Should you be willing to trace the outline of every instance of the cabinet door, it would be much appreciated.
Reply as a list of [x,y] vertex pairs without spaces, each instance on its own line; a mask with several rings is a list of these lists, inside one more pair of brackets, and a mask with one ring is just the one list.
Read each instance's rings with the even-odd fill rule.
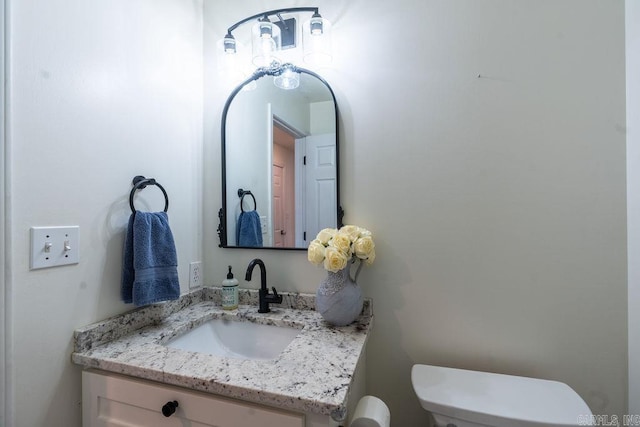
[[[205,427],[209,426],[222,427],[305,427],[304,415],[224,398],[213,395],[122,376],[109,375],[94,371],[83,371],[83,427]],[[161,407],[171,401],[177,401],[179,405],[174,414],[169,417],[163,416]]]

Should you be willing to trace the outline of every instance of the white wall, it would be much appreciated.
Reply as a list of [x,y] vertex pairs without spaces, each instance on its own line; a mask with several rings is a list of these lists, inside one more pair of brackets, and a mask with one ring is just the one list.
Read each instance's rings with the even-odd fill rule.
[[[269,136],[271,123],[268,114],[268,103],[251,102],[251,95],[256,93],[259,89],[248,92],[241,91],[235,98],[228,111],[227,119],[227,135],[238,144],[229,145],[226,152],[227,164],[241,165],[241,168],[226,169],[232,173],[227,174],[227,226],[228,244],[236,247],[237,220],[241,212],[240,199],[236,193],[239,188],[252,192],[255,198],[259,214],[270,217],[270,212],[268,208],[270,201],[269,182],[263,179],[270,173],[270,160],[266,157],[270,151],[271,141],[265,140]],[[250,196],[245,196],[243,204],[245,209],[253,209],[253,201]],[[261,119],[251,122],[247,121],[245,117],[258,117]],[[259,145],[258,141],[265,141]]]
[[329,133],[335,133],[336,126],[335,119],[335,107],[333,101],[325,101],[321,102],[315,102],[310,104],[310,116],[311,120],[310,127],[310,131],[311,135]]
[[[201,258],[202,60],[202,0],[153,0],[99,2],[11,0],[8,18],[10,24],[8,86],[9,193],[11,270],[9,281],[13,348],[10,372],[15,408],[8,426],[80,426],[80,369],[70,363],[73,329],[133,308],[118,301],[124,228],[129,214],[128,199],[132,178],[139,174],[157,178],[170,197],[169,217],[178,249],[179,275],[183,293],[188,287],[188,263]],[[29,268],[29,227],[47,225],[80,225],[80,264],[30,272]],[[139,210],[160,210],[164,204],[159,189],[148,186],[135,202]]]
[[[374,265],[362,272],[360,280],[367,296],[374,298],[375,326],[369,345],[368,392],[382,397],[391,406],[393,425],[417,425],[426,418],[412,392],[409,376],[413,363],[427,363],[563,380],[580,393],[597,415],[627,413],[627,314],[626,257],[624,3],[593,0],[540,1],[522,0],[400,0],[392,5],[382,0],[343,2],[317,0],[321,13],[333,23],[334,69],[321,72],[336,92],[341,119],[341,186],[346,222],[364,226],[374,231],[378,256]],[[219,200],[219,121],[226,91],[211,77],[216,65],[213,45],[233,22],[259,11],[307,3],[291,0],[238,0],[232,3],[205,2],[205,117],[205,200],[206,282],[219,285],[229,264],[241,272],[254,256],[266,261],[269,283],[281,290],[313,292],[324,273],[307,262],[305,253],[219,249],[214,231]]]
[[628,238],[628,321],[629,329],[628,333],[629,357],[629,414],[640,414],[640,314],[637,303],[640,299],[640,82],[638,78],[640,74],[640,2],[633,0],[627,0],[625,14],[626,26],[626,73],[627,95],[627,194],[628,206],[627,210]]

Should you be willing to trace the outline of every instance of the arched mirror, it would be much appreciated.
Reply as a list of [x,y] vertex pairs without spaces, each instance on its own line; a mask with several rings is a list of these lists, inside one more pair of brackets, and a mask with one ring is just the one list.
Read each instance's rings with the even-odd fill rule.
[[325,80],[312,71],[287,64],[260,69],[232,92],[224,107],[222,118],[222,207],[219,212],[220,223],[218,229],[221,247],[292,249],[305,249],[322,228],[342,226],[342,211],[339,198],[339,172],[337,108],[334,93]]

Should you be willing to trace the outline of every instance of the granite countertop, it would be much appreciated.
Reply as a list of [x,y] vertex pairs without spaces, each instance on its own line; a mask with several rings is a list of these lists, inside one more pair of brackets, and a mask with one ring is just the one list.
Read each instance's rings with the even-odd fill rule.
[[[145,307],[78,329],[74,333],[74,345],[73,362],[86,368],[93,368],[240,399],[297,411],[328,415],[337,420],[342,420],[345,415],[349,391],[359,358],[363,352],[372,320],[370,302],[366,300],[363,313],[354,323],[345,327],[330,327],[314,309],[314,295],[281,293],[284,297],[283,304],[271,304],[271,313],[261,314],[257,312],[257,290],[240,290],[240,308],[231,311],[223,310],[220,305],[220,289],[205,288],[183,296],[179,300]],[[211,319],[222,317],[272,325],[302,327],[301,332],[277,358],[272,360],[244,360],[186,351],[163,346],[167,341]]]

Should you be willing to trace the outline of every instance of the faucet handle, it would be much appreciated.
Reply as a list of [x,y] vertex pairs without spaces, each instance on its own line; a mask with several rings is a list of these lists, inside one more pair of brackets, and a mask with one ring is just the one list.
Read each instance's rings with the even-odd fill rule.
[[283,297],[279,295],[278,294],[275,288],[276,287],[272,287],[273,293],[273,299],[272,297],[273,302],[278,303],[282,303]]

